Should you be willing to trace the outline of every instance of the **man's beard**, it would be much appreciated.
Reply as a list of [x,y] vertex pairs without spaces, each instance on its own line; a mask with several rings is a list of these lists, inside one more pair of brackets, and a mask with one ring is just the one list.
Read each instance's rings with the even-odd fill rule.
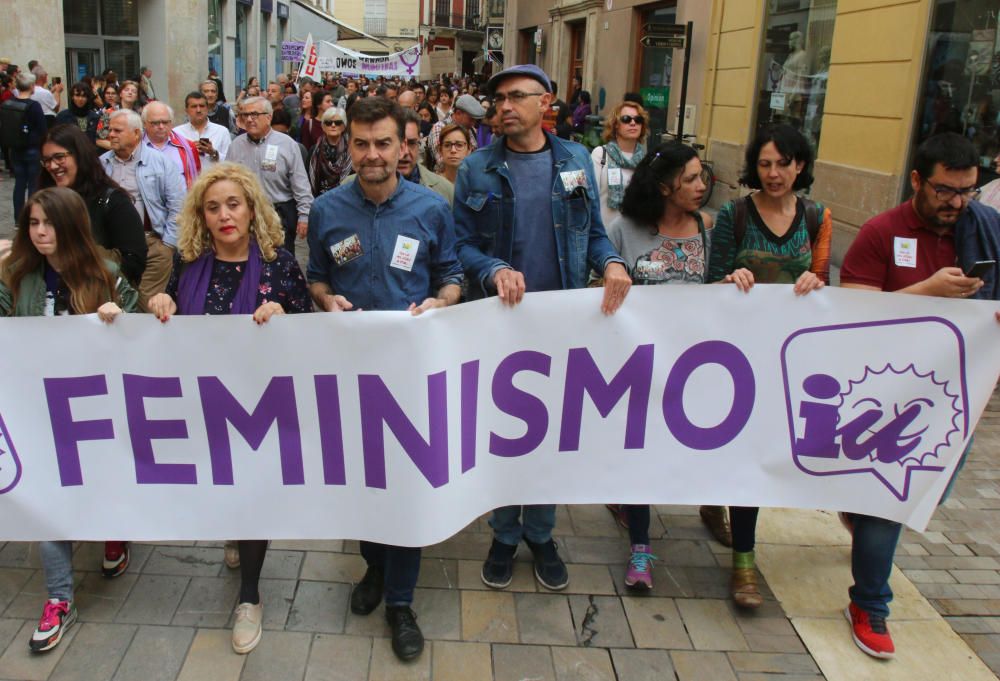
[[949,229],[953,227],[964,212],[964,207],[955,211],[955,209],[949,209],[953,211],[954,219],[948,220],[939,217],[939,212],[932,207],[922,188],[916,196],[915,209],[919,216],[930,225],[941,228]]

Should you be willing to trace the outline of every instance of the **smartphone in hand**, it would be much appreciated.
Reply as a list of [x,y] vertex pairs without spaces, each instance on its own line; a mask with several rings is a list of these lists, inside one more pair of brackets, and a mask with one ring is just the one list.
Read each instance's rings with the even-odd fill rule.
[[984,260],[975,262],[968,270],[964,272],[965,276],[969,278],[977,278],[982,279],[984,275],[996,266],[996,260]]

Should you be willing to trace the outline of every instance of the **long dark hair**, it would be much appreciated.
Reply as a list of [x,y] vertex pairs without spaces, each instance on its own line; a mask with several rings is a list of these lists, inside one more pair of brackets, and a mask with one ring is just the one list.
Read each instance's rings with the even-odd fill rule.
[[28,198],[18,219],[18,230],[13,241],[11,252],[3,267],[2,278],[12,294],[11,314],[14,313],[24,277],[44,267],[45,257],[37,251],[30,237],[30,216],[32,207],[38,204],[55,229],[60,276],[70,291],[69,307],[74,314],[94,313],[99,306],[110,299],[117,300],[117,291],[112,274],[104,264],[91,235],[89,216],[82,199],[76,192],[68,188],[50,187],[36,192]]
[[810,187],[814,180],[812,173],[814,154],[809,142],[801,132],[787,124],[771,124],[760,129],[752,143],[746,150],[745,165],[739,183],[749,188],[761,190],[762,184],[757,167],[761,149],[769,143],[773,143],[785,160],[795,163],[802,162],[803,166],[791,189],[798,190]]
[[637,166],[631,180],[624,193],[620,210],[622,214],[637,224],[648,227],[654,227],[663,214],[666,198],[661,190],[664,185],[673,188],[675,182],[688,162],[698,157],[697,151],[691,147],[676,141],[670,141],[661,145],[647,154]]
[[[93,143],[77,126],[70,124],[60,124],[49,129],[42,141],[42,145],[49,143],[65,148],[75,159],[77,167],[77,174],[72,188],[86,200],[101,196],[109,189],[121,189],[120,185],[108,176],[101,165],[97,151]],[[43,188],[54,187],[55,183],[47,169],[39,175],[39,186]]]

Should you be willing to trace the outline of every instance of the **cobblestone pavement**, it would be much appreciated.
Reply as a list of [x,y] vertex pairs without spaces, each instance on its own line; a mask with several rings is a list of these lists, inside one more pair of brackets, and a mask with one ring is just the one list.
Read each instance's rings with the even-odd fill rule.
[[[114,581],[100,578],[100,544],[78,543],[74,559],[80,620],[56,649],[38,657],[28,654],[27,643],[46,595],[35,544],[0,543],[0,678],[4,680],[168,681],[303,680],[373,681],[416,680],[663,681],[800,681],[825,678],[785,612],[765,584],[766,605],[751,615],[738,612],[727,599],[728,551],[710,540],[693,507],[657,506],[653,518],[656,588],[650,596],[631,596],[622,588],[628,538],[602,506],[560,507],[556,535],[571,569],[570,588],[559,594],[536,587],[525,550],[510,589],[498,592],[484,588],[478,574],[490,542],[490,530],[482,518],[446,542],[426,549],[414,607],[428,640],[427,650],[417,662],[403,665],[392,656],[381,608],[366,618],[349,613],[349,590],[365,570],[354,541],[274,542],[265,563],[262,585],[266,632],[258,649],[246,657],[233,654],[228,641],[239,576],[224,566],[219,543],[136,544],[129,572]],[[1000,399],[995,397],[977,433],[976,446],[950,500],[939,510],[926,533],[905,532],[896,564],[994,673],[1000,668]],[[10,199],[12,179],[0,178],[0,237],[10,237],[13,221]],[[920,648],[905,653],[919,661]]]

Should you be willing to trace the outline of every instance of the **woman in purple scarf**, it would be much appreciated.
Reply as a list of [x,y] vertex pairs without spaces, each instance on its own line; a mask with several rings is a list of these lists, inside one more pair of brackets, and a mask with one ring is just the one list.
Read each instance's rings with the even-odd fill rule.
[[[293,255],[283,248],[284,232],[278,217],[255,176],[244,167],[233,163],[221,163],[203,173],[191,188],[178,221],[180,230],[173,272],[166,292],[153,296],[148,303],[149,310],[165,323],[173,314],[232,314],[251,315],[254,323],[263,324],[276,314],[309,312],[312,308],[304,276]],[[239,654],[249,653],[259,643],[262,633],[262,609],[258,586],[267,547],[267,540],[239,540],[235,548],[228,542],[225,551],[226,565],[241,568],[241,586],[232,637],[233,648]]]

